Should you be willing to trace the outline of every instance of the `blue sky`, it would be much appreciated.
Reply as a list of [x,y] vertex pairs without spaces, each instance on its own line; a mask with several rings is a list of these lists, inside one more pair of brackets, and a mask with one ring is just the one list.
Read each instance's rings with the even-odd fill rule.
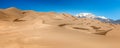
[[95,14],[99,16],[103,16],[113,19],[117,20],[115,19],[120,19],[120,0],[0,0],[0,8],[3,8],[14,7],[18,8],[22,10],[34,10],[40,12],[56,12],[60,13],[58,12],[62,13],[60,12],[64,13],[64,12],[74,15],[80,13],[85,13],[83,12],[87,13],[91,13]]

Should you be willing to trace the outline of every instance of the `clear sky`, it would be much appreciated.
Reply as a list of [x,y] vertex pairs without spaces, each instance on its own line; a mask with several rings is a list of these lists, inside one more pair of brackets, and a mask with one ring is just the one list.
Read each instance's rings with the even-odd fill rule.
[[120,19],[120,0],[0,0],[0,8],[3,8],[14,7],[18,8],[22,10],[34,10],[40,12],[52,12],[50,11],[55,12],[64,12],[74,15],[80,13],[85,13],[83,12],[88,13],[92,13],[98,15],[103,16],[113,19],[117,20],[115,19]]

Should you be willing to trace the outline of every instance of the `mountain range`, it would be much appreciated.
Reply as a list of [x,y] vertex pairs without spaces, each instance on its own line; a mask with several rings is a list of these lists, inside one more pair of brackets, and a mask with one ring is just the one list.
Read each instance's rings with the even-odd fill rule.
[[99,20],[103,22],[111,23],[116,24],[120,24],[120,20],[115,20],[102,16],[97,16],[91,13],[79,13],[81,14],[77,14],[76,17],[81,18],[87,18]]

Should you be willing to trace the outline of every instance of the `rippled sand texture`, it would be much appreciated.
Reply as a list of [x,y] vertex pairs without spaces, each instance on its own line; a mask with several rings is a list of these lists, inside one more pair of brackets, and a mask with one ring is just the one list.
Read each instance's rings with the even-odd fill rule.
[[71,16],[73,15],[65,14],[62,13],[60,14],[52,12],[48,12],[44,13],[45,12],[26,11],[22,11],[18,9],[14,8],[9,8],[7,9],[1,9],[0,12],[0,48],[120,48],[120,25],[116,24],[104,23],[97,20],[84,18],[78,18]]

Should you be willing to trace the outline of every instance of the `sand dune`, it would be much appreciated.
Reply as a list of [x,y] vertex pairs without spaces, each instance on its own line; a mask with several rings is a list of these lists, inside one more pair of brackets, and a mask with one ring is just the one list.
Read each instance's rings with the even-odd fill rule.
[[120,25],[113,24],[100,22],[101,21],[91,19],[83,18],[77,18],[71,15],[67,14],[60,14],[52,12],[44,12],[26,11],[22,11],[18,9],[14,8],[10,8],[6,9],[1,9],[0,12],[0,48],[120,48],[120,29]]

